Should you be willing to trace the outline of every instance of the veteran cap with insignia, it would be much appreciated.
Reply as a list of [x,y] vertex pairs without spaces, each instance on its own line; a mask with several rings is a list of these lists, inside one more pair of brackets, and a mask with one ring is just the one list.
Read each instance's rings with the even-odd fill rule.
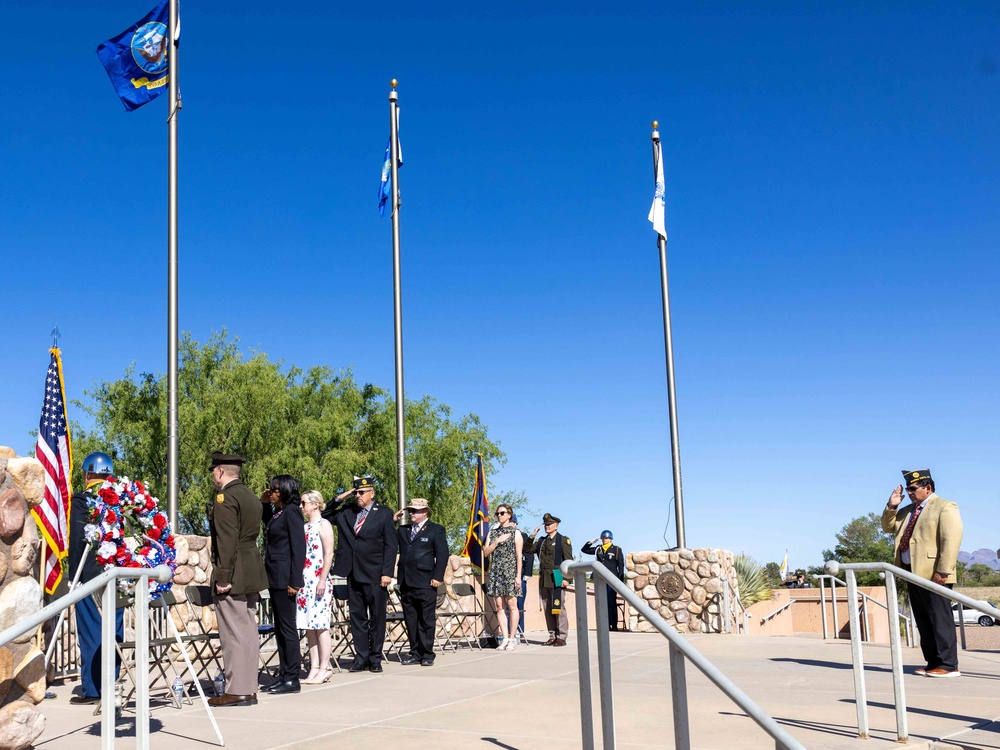
[[353,486],[355,489],[370,488],[374,488],[374,481],[372,475],[365,475],[363,476],[354,476],[353,481]]
[[556,524],[561,523],[561,519],[552,515],[549,513],[545,513],[543,517],[543,524],[548,525],[554,523]]
[[930,480],[931,476],[928,469],[920,469],[911,471],[903,470],[902,473],[904,480],[907,484],[925,480]]
[[240,456],[229,454],[225,454],[220,451],[214,451],[211,455],[211,468],[224,465],[233,465],[240,466],[246,463],[246,459]]

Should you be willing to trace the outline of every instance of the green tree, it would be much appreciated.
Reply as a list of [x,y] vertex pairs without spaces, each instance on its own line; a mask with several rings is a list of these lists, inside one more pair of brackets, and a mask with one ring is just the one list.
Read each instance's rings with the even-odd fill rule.
[[[383,390],[371,384],[357,385],[351,371],[319,366],[305,370],[270,360],[262,351],[242,352],[237,339],[224,330],[201,345],[185,333],[180,343],[178,407],[179,431],[179,524],[185,533],[206,533],[206,509],[214,494],[208,459],[213,449],[247,456],[243,480],[254,491],[262,488],[269,477],[283,472],[297,477],[303,489],[318,489],[330,500],[338,487],[348,486],[354,473],[370,472],[376,477],[379,501],[396,508],[398,498],[394,400]],[[461,550],[475,476],[476,453],[482,453],[493,504],[503,500],[523,509],[527,497],[519,491],[498,492],[489,485],[490,474],[507,460],[499,445],[489,439],[487,428],[474,413],[455,418],[450,408],[429,396],[406,401],[407,496],[429,498],[435,519],[447,528],[453,552]],[[74,453],[80,457],[93,450],[106,450],[116,462],[116,473],[144,480],[166,505],[167,467],[167,377],[144,373],[137,376],[133,365],[120,380],[98,383],[77,405],[93,418],[94,427],[88,430],[74,424]],[[81,486],[78,468],[73,487]]]
[[780,570],[780,564],[776,562],[768,562],[763,569],[765,578],[771,588],[779,588],[782,586],[783,582]]
[[[835,560],[846,563],[857,562],[885,562],[892,563],[894,558],[894,544],[893,535],[882,531],[880,514],[871,513],[853,519],[836,534],[837,546],[832,550],[823,550],[824,561]],[[883,584],[876,571],[858,571],[857,576],[858,584],[864,586],[877,586]]]

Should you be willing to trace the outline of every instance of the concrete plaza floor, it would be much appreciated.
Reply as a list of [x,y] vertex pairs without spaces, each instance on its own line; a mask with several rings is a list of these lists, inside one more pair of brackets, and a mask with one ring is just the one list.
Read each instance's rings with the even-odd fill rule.
[[[581,734],[575,633],[565,648],[525,645],[512,652],[464,650],[439,655],[435,667],[405,666],[389,660],[382,675],[339,673],[326,685],[304,686],[301,694],[273,697],[261,694],[258,706],[218,709],[214,713],[228,746],[243,750],[345,748],[560,750],[581,747]],[[823,750],[897,748],[888,647],[866,644],[865,651],[871,740],[858,740],[849,642],[803,637],[690,636],[690,641],[808,749]],[[989,723],[1000,715],[1000,654],[993,651],[961,652],[961,679],[935,680],[911,674],[922,663],[917,649],[904,649],[910,749],[1000,748],[1000,724]],[[616,737],[619,748],[673,748],[667,641],[657,634],[612,633]],[[687,671],[692,748],[774,749],[774,742],[689,663]],[[68,705],[74,682],[55,687],[58,698],[42,704],[48,727],[34,746],[40,750],[87,750],[100,747],[100,725],[91,708]],[[152,709],[151,748],[207,748],[218,744],[205,711],[197,700],[179,710],[161,702]],[[134,715],[128,710],[118,725],[117,747],[134,747]],[[598,718],[595,634],[590,633],[596,714]],[[599,722],[594,732],[601,747]]]

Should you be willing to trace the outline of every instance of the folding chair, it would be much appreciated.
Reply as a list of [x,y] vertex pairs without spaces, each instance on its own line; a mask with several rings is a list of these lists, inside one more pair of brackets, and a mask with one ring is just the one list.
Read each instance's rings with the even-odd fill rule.
[[[151,672],[156,671],[149,683],[150,692],[162,685],[168,700],[172,700],[170,689],[173,680],[179,675],[170,653],[171,648],[177,644],[176,639],[168,635],[168,625],[165,618],[170,617],[169,608],[177,603],[171,591],[163,591],[159,597],[149,603],[149,663],[147,667]],[[135,628],[134,597],[119,595],[119,604],[127,606],[125,624],[127,638],[131,630],[132,638],[115,645],[121,659],[126,682],[130,683],[123,691],[122,707],[126,706],[135,692],[135,671],[139,666],[135,660]]]
[[393,652],[400,653],[408,647],[409,643],[405,625],[405,621],[397,584],[390,587],[388,592],[386,620],[386,636],[389,644],[386,650],[387,655]]
[[436,603],[435,607],[436,617],[435,641],[434,646],[443,652],[450,648],[450,649],[457,652],[457,646],[451,638],[447,625],[446,614],[446,610],[447,606],[446,601],[448,597],[446,587],[441,585],[437,591]]
[[[187,633],[181,636],[182,642],[191,648],[192,656],[192,663],[196,665],[198,679],[205,677],[210,681],[213,679],[212,670],[213,665],[224,673],[218,632],[210,632],[205,629],[203,621],[194,608],[201,607],[203,613],[205,608],[214,606],[210,586],[187,585],[184,589],[190,616],[187,625]],[[197,632],[191,633],[192,628]]]
[[264,589],[259,594],[257,609],[259,648],[259,670],[264,672],[273,678],[277,676],[277,664],[271,664],[278,659],[278,655],[272,609],[268,590]]
[[[481,649],[480,635],[485,627],[485,613],[473,586],[466,583],[455,583],[450,586],[456,598],[445,595],[445,610],[437,614],[445,622],[446,643],[456,647],[460,643]],[[471,608],[467,606],[471,596]]]
[[331,660],[336,666],[338,671],[342,671],[338,657],[353,658],[355,653],[350,635],[350,626],[348,600],[348,588],[346,583],[334,581],[343,581],[343,578],[331,578],[330,583],[332,594],[331,627]]

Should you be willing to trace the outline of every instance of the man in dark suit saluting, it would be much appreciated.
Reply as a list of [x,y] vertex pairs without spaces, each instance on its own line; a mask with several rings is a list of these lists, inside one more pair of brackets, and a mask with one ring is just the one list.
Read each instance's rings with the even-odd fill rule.
[[[401,664],[432,666],[435,658],[433,647],[434,643],[437,590],[443,580],[448,558],[448,550],[444,526],[428,521],[430,511],[428,500],[414,497],[406,508],[410,512],[411,524],[398,527],[399,558],[397,573],[397,581],[400,587],[404,618],[410,645],[410,653],[401,658]],[[404,511],[399,510],[393,518],[398,521]]]
[[386,623],[387,588],[391,582],[398,546],[392,511],[376,502],[372,476],[354,477],[353,490],[338,495],[322,514],[339,532],[332,575],[347,578],[351,630],[355,656],[349,672],[358,672],[366,669],[381,674]]

